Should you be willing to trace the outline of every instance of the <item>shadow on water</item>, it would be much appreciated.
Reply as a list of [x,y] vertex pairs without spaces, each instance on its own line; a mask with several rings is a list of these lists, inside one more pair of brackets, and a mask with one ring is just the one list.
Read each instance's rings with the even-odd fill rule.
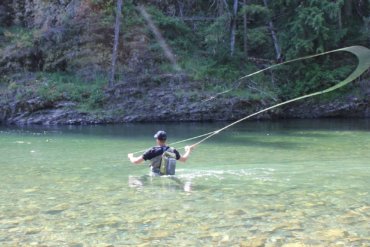
[[[168,122],[163,123],[135,123],[104,125],[74,126],[5,126],[0,125],[0,131],[4,133],[9,132],[31,134],[57,134],[80,135],[91,135],[103,137],[120,138],[148,138],[152,137],[157,130],[166,130],[169,135],[170,142],[188,138],[217,130],[226,126],[230,122],[188,122],[184,123]],[[221,132],[226,133],[232,131],[252,133],[271,132],[276,133],[288,131],[292,132],[297,131],[342,131],[349,130],[370,131],[370,119],[315,119],[311,120],[293,119],[291,120],[248,121],[246,121]],[[296,135],[302,136],[300,133]]]

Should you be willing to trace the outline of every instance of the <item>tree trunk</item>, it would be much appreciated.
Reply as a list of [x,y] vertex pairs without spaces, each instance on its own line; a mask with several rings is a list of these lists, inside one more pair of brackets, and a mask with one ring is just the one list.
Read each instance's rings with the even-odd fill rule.
[[183,18],[184,14],[184,2],[182,1],[177,1],[179,9],[179,14],[180,18]]
[[232,57],[234,54],[235,49],[235,45],[236,27],[237,18],[238,4],[238,0],[234,0],[233,8],[233,12],[231,24],[231,28],[230,47],[230,53]]
[[220,4],[219,12],[221,16],[222,15],[223,15],[225,8],[228,12],[229,10],[228,4],[226,0],[223,0]]
[[122,0],[117,0],[116,18],[115,22],[115,26],[114,43],[112,57],[112,65],[110,78],[109,82],[109,86],[112,87],[114,83],[115,71],[116,67],[117,53],[119,41],[119,36],[120,26],[122,15]]
[[[276,59],[277,61],[281,61],[282,57],[281,56],[281,49],[278,41],[277,36],[275,32],[274,27],[272,20],[270,20],[268,24],[269,28],[272,38],[274,45],[276,55]],[[268,8],[268,0],[263,0],[265,7]]]
[[[247,38],[248,32],[247,17],[247,13],[245,11],[243,18],[243,46],[244,54],[245,54],[247,58],[248,56],[248,42]],[[243,5],[246,6],[247,6],[247,0],[243,0]]]

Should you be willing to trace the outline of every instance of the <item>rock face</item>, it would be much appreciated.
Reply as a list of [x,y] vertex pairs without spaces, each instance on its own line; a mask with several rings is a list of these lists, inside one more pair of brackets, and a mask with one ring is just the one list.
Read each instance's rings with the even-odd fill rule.
[[65,125],[88,124],[92,124],[105,123],[100,119],[85,112],[82,112],[75,109],[76,105],[74,102],[51,102],[45,101],[39,98],[34,98],[26,101],[16,101],[9,104],[0,106],[0,123],[22,125]]
[[359,118],[370,118],[370,103],[369,99],[359,99],[355,97],[351,97],[346,101],[335,100],[331,102],[321,103],[312,101],[308,103],[296,104],[291,105],[289,108],[284,108],[285,112],[276,117],[291,118],[325,118],[336,117]]
[[[204,101],[210,98],[213,94],[202,92],[197,83],[189,81],[186,76],[166,75],[162,79],[160,84],[155,83],[151,84],[146,83],[146,87],[140,86],[142,83],[123,83],[115,85],[114,87],[105,91],[105,101],[102,108],[98,109],[92,109],[88,112],[80,111],[77,102],[63,101],[53,102],[47,101],[39,97],[32,97],[26,100],[12,100],[6,103],[0,104],[0,122],[8,124],[26,125],[35,124],[45,125],[86,124],[97,124],[130,122],[193,121],[217,121],[237,119],[251,113],[265,106],[261,102],[255,101],[249,101],[235,97],[218,98],[210,101]],[[270,117],[262,114],[258,117]],[[143,78],[144,81],[149,78]]]
[[[190,80],[185,75],[165,75],[160,78],[143,78],[139,81],[134,83],[132,81],[118,84],[111,88],[105,90],[105,99],[102,108],[85,111],[80,110],[78,103],[64,100],[51,102],[35,96],[25,100],[11,100],[0,104],[0,122],[8,124],[27,125],[35,124],[44,125],[75,125],[135,122],[191,121],[225,121],[236,120],[277,103],[245,99],[233,96],[225,96],[207,100],[216,94],[202,91],[198,83]],[[370,92],[364,91],[364,95],[360,98],[351,96],[329,101],[321,101],[314,98],[306,101],[288,105],[283,108],[279,108],[257,115],[253,119],[300,118],[341,117],[370,117]]]
[[327,117],[325,118],[334,117],[361,118],[370,118],[370,81],[364,80],[354,86],[352,91],[340,97],[330,100],[317,100],[316,98],[312,98],[304,101],[295,103],[283,108],[283,112],[281,112],[277,117],[294,118],[320,118]]

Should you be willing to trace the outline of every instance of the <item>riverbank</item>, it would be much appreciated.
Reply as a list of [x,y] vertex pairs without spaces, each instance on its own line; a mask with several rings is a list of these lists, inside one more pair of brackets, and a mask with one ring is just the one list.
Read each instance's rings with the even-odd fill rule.
[[[198,121],[229,121],[236,120],[283,101],[261,94],[226,94],[213,99],[217,92],[202,87],[200,83],[191,79],[185,75],[173,74],[164,74],[162,75],[141,77],[120,82],[110,88],[106,87],[104,83],[98,82],[87,84],[86,88],[72,86],[68,90],[68,83],[63,83],[63,87],[55,88],[50,80],[46,81],[42,78],[29,76],[28,81],[18,82],[17,86],[9,85],[1,90],[0,113],[0,123],[4,124],[25,125],[78,125],[124,123],[129,122],[175,122]],[[317,118],[337,117],[342,118],[370,118],[370,82],[366,80],[357,83],[344,93],[333,94],[323,97],[317,97],[294,103],[257,115],[254,119]]]

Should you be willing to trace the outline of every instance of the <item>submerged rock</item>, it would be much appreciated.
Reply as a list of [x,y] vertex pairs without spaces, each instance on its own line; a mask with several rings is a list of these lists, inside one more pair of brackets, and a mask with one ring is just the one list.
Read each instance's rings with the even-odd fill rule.
[[243,247],[264,247],[266,242],[267,238],[263,236],[259,237],[257,237],[250,239],[247,241],[245,241],[241,242],[240,246]]
[[109,217],[111,218],[107,218],[101,222],[94,226],[98,228],[111,227],[115,228],[119,226],[122,222],[122,220],[120,218],[116,217]]
[[58,214],[70,208],[70,206],[68,204],[65,203],[61,204],[60,204],[44,212],[47,214]]
[[36,234],[41,232],[41,229],[35,228],[28,228],[30,229],[26,229],[25,232],[26,235],[31,235]]
[[246,214],[246,212],[244,210],[240,209],[236,210],[235,210],[231,212],[231,215],[237,216],[241,216]]
[[322,232],[322,236],[330,240],[334,240],[343,238],[348,236],[348,232],[345,231],[341,229],[329,229],[327,230]]

